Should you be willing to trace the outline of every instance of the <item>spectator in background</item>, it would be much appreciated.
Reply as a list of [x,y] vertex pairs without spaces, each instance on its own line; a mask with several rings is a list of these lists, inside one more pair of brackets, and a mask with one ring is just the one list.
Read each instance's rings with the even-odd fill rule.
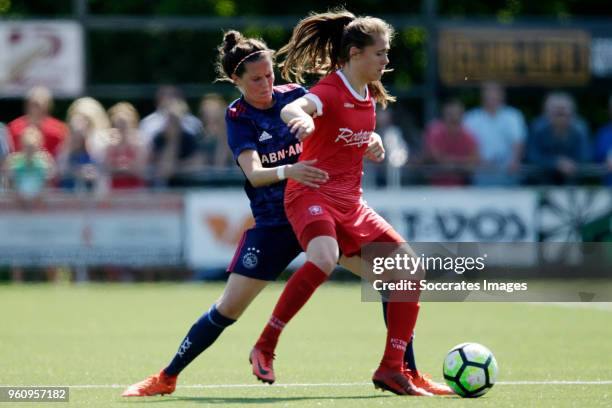
[[53,101],[51,92],[46,87],[33,87],[27,94],[25,104],[25,114],[9,123],[8,127],[11,139],[10,142],[15,152],[22,150],[22,136],[25,129],[30,126],[34,126],[38,128],[42,135],[42,147],[50,153],[53,157],[57,157],[60,146],[67,134],[67,129],[65,124],[49,115],[52,108]]
[[409,147],[404,138],[403,132],[401,128],[394,123],[394,111],[389,106],[385,109],[377,109],[376,116],[376,127],[375,131],[380,135],[387,154],[383,163],[377,163],[370,160],[364,161],[364,184],[373,184],[375,178],[375,184],[379,186],[386,184],[391,187],[399,187],[401,183],[401,168],[407,163],[409,156]]
[[546,107],[547,123],[540,127],[536,127],[530,135],[527,148],[527,158],[530,163],[539,167],[542,171],[537,173],[535,181],[547,184],[560,184],[573,181],[577,175],[579,164],[589,162],[591,151],[588,136],[580,130],[578,126],[572,125],[575,113],[575,106],[573,100],[568,94],[558,92],[550,94],[547,98]]
[[[22,130],[20,140],[22,149],[18,152],[14,152],[7,156],[3,168],[8,180],[11,191],[21,209],[28,211],[35,208],[42,202],[46,188],[55,174],[55,166],[53,158],[43,147],[43,135],[37,127],[30,126]],[[22,282],[24,278],[24,268],[17,266],[11,266],[11,277],[14,282]],[[48,281],[55,281],[57,274],[56,268],[44,268]]]
[[[551,110],[555,108],[555,100],[557,93],[552,92],[545,99],[542,114],[535,118],[531,124],[531,133],[538,132],[550,125]],[[586,135],[589,135],[589,127],[584,119],[576,112],[574,112],[571,122],[571,126],[575,128],[578,131]]]
[[[161,87],[157,90],[156,97],[156,110],[144,118],[140,123],[140,130],[142,140],[146,146],[150,146],[155,136],[162,132],[166,127],[168,116],[168,105],[175,100],[183,100],[183,96],[179,89],[173,86],[166,85]],[[201,137],[203,131],[202,126],[202,122],[196,117],[188,112],[181,118],[181,127],[186,133],[195,134]]]
[[604,184],[608,186],[612,186],[612,95],[610,95],[608,103],[608,109],[610,120],[608,124],[598,130],[596,138],[594,157],[596,162],[604,164],[606,166],[608,173],[604,179]]
[[100,103],[91,97],[84,97],[73,102],[68,109],[68,115],[69,133],[60,150],[58,158],[59,179],[59,187],[70,189],[105,191],[106,180],[100,169],[104,156],[104,152],[109,142],[110,123],[106,112]]
[[124,189],[139,188],[145,186],[145,175],[147,160],[147,151],[141,140],[138,128],[139,116],[134,106],[126,102],[121,102],[111,107],[108,112],[112,127],[110,134],[109,143],[106,148],[103,162],[105,171],[109,178],[112,189]]
[[204,164],[216,167],[228,167],[233,165],[233,157],[227,142],[227,134],[225,118],[225,110],[227,105],[223,98],[217,94],[208,94],[203,97],[200,103],[200,115],[203,125],[203,144]]
[[0,122],[0,169],[5,157],[12,151],[8,131],[4,123]]
[[189,111],[185,102],[179,99],[168,102],[166,109],[167,119],[164,129],[153,138],[152,147],[151,163],[153,167],[155,184],[163,186],[180,186],[189,184],[183,177],[186,173],[200,169],[203,164],[203,157],[201,149],[201,139],[199,134],[189,132],[181,125]]
[[463,125],[464,106],[458,99],[450,99],[442,105],[442,121],[435,121],[428,126],[425,136],[425,156],[427,162],[449,167],[454,166],[459,167],[448,172],[442,171],[436,172],[429,177],[431,184],[444,186],[469,185],[470,177],[469,169],[479,163],[478,145],[475,138]]
[[498,82],[485,82],[481,89],[481,107],[470,110],[465,116],[465,125],[472,134],[476,137],[481,163],[480,169],[475,172],[473,179],[475,186],[516,185],[519,181],[518,171],[520,166],[527,130],[524,118],[521,112],[516,109],[505,104],[505,93],[503,87]]
[[28,126],[21,134],[21,151],[12,153],[8,156],[4,165],[4,170],[8,177],[9,185],[21,207],[27,209],[31,208],[37,204],[42,200],[43,193],[48,183],[54,176],[55,167],[53,157],[42,147],[43,139],[42,134],[38,128],[34,126]]
[[104,158],[106,148],[110,141],[110,130],[111,126],[109,118],[105,109],[101,103],[92,97],[83,97],[76,100],[69,106],[67,115],[69,120],[75,115],[79,114],[85,116],[90,123],[86,137],[89,152],[98,163],[102,163]]

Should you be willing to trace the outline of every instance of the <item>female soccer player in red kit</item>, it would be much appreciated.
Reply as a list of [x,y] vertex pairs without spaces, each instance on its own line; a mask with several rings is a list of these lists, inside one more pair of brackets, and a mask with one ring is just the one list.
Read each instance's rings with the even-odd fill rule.
[[[389,61],[387,54],[394,29],[381,19],[369,17],[357,18],[348,11],[340,10],[310,16],[298,23],[288,44],[280,50],[279,55],[285,54],[282,70],[283,77],[301,82],[303,73],[328,73],[306,95],[287,105],[281,112],[282,119],[304,144],[300,161],[317,158],[317,167],[329,174],[328,182],[315,189],[289,181],[285,193],[285,210],[298,239],[307,255],[307,261],[289,280],[275,307],[273,314],[252,351],[250,357],[255,375],[273,372],[272,361],[280,333],[289,320],[297,313],[315,291],[330,275],[337,263],[340,252],[349,257],[360,255],[361,247],[369,243],[404,243],[402,237],[381,217],[363,202],[361,184],[363,156],[375,126],[375,103],[379,103],[384,107],[393,100],[379,81]],[[418,374],[405,369],[402,357],[413,332],[419,308],[418,302],[389,301],[387,309],[387,338],[383,358],[372,379],[376,387],[402,395],[448,394],[450,389]]]

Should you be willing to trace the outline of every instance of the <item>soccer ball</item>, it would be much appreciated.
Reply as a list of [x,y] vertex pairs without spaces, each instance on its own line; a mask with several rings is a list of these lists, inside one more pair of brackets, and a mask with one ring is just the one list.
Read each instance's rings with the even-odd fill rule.
[[495,358],[489,349],[477,343],[464,343],[456,346],[451,349],[444,360],[443,369],[443,375],[447,384],[459,395],[463,397],[473,398],[482,396],[495,384],[498,372],[498,366]]

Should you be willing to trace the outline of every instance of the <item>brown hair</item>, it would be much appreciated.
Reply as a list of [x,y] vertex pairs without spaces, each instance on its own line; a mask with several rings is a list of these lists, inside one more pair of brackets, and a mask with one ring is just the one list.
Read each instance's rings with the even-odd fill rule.
[[235,30],[225,32],[222,44],[218,46],[218,56],[216,66],[217,76],[217,81],[226,81],[233,82],[231,76],[234,74],[240,77],[244,74],[246,63],[253,62],[258,60],[267,54],[273,55],[274,51],[268,48],[265,42],[261,39],[249,38],[245,37],[239,32]]
[[118,118],[123,117],[129,124],[130,128],[134,128],[138,127],[139,119],[139,115],[137,111],[134,106],[130,103],[126,102],[119,102],[111,107],[108,111],[108,113],[111,123],[115,122]]
[[[304,73],[313,73],[321,75],[328,74],[342,67],[350,58],[349,52],[351,47],[363,48],[374,43],[374,34],[387,35],[390,41],[394,34],[394,28],[381,19],[373,17],[358,17],[344,9],[337,9],[325,13],[313,14],[300,21],[294,29],[292,36],[288,43],[279,50],[278,55],[285,55],[284,61],[280,64],[281,74],[285,80],[304,83]],[[380,81],[376,81],[368,84],[371,95],[384,107],[390,102],[394,102],[395,98],[389,94]]]

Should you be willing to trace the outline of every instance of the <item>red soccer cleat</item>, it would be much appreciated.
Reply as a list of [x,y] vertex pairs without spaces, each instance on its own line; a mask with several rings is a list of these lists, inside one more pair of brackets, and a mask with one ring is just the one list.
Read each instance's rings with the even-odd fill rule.
[[433,381],[430,375],[421,373],[417,370],[412,370],[406,369],[405,372],[410,378],[412,382],[415,386],[420,388],[434,395],[453,395],[455,394],[449,386]]
[[142,381],[129,386],[122,394],[123,397],[129,397],[140,396],[138,397],[170,394],[174,392],[176,387],[177,376],[167,376],[163,370],[157,374],[148,377]]
[[379,367],[374,374],[372,380],[376,389],[380,389],[390,391],[398,395],[427,396],[432,396],[433,394],[418,387],[414,384],[409,376],[403,368],[397,371],[382,367]]
[[261,381],[265,383],[272,384],[275,382],[275,376],[274,372],[273,365],[274,354],[270,354],[259,349],[253,348],[250,354],[249,359],[250,364],[251,362],[253,375],[254,375]]

